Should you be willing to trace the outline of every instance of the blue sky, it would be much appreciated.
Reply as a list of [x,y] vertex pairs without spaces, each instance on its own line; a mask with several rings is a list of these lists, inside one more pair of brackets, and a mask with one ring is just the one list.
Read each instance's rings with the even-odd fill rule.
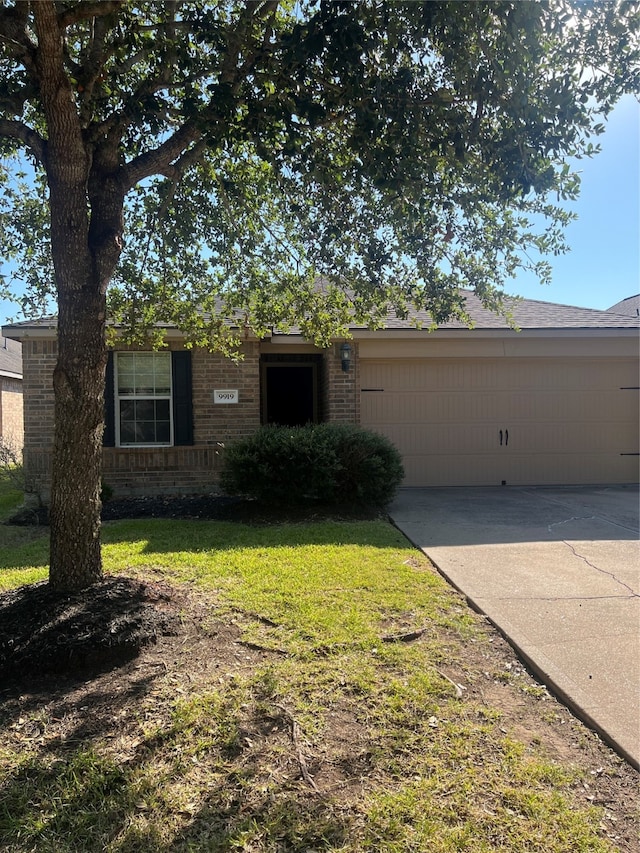
[[640,293],[640,104],[634,96],[627,95],[619,102],[607,121],[605,133],[596,139],[602,150],[596,157],[575,163],[582,176],[580,199],[567,208],[578,214],[578,220],[568,226],[566,234],[571,251],[567,254],[551,260],[554,272],[552,285],[542,285],[532,276],[521,276],[508,288],[509,292],[528,298],[592,308],[605,309],[625,298]]
[[[593,308],[606,309],[624,298],[640,293],[640,102],[630,94],[621,100],[609,117],[605,133],[597,140],[603,150],[593,159],[580,161],[577,165],[583,175],[580,199],[569,207],[578,214],[578,220],[567,228],[567,239],[571,249],[570,253],[551,260],[554,272],[552,285],[541,285],[534,276],[522,275],[507,288],[508,292],[528,298]],[[16,315],[16,306],[0,300],[0,325]]]

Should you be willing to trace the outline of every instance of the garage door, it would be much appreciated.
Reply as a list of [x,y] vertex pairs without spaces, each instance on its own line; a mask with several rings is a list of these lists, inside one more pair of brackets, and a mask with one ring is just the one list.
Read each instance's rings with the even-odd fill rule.
[[402,453],[406,471],[406,486],[533,484],[621,483],[638,481],[638,363],[632,359],[534,358],[417,359],[361,360],[361,425],[387,435]]

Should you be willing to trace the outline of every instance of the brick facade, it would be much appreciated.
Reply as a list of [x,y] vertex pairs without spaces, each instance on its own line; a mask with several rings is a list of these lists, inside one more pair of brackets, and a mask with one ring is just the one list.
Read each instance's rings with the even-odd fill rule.
[[356,342],[351,341],[351,366],[348,372],[342,370],[340,351],[341,343],[334,343],[325,353],[324,358],[325,372],[323,391],[323,402],[325,414],[325,420],[329,422],[360,423],[360,396],[359,391],[360,383],[358,346]]
[[22,380],[0,376],[0,438],[20,455],[24,442],[23,396]]
[[[236,439],[251,435],[261,424],[260,358],[262,346],[257,340],[243,344],[241,360],[236,363],[222,356],[197,349],[192,350],[193,446],[167,447],[105,447],[103,458],[103,481],[116,495],[172,494],[215,491],[225,447]],[[54,340],[26,339],[23,345],[23,360],[25,407],[25,471],[31,492],[47,503],[49,491],[54,409],[52,377],[58,349]],[[358,423],[359,410],[357,345],[352,344],[352,367],[348,373],[342,371],[339,347],[338,343],[324,352],[321,389],[323,420]],[[220,389],[238,390],[238,403],[225,405],[214,403],[213,392]],[[170,345],[169,349],[181,349],[179,343]]]
[[53,441],[54,407],[54,399],[52,379],[57,356],[57,344],[56,340],[28,339],[23,342],[24,443],[23,460],[24,464],[27,500],[41,499],[47,502],[49,493],[51,458],[51,449]]

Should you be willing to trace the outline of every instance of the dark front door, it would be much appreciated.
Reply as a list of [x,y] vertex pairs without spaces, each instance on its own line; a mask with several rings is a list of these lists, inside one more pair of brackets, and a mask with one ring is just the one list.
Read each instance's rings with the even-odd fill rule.
[[300,426],[318,421],[318,363],[262,362],[262,417],[263,423],[290,426]]

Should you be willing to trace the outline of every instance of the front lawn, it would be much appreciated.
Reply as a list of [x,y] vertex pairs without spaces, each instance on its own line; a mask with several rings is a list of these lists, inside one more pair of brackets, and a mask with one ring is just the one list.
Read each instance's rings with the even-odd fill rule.
[[[108,523],[104,528],[105,570],[142,579],[153,592],[155,605],[172,616],[172,628],[138,657],[112,669],[67,675],[42,675],[3,688],[0,722],[0,838],[6,851],[252,851],[274,853],[324,851],[388,853],[470,851],[565,853],[636,850],[637,775],[526,673],[507,644],[440,577],[426,559],[385,521],[331,522],[254,526],[229,522],[143,520]],[[46,578],[46,530],[0,527],[0,590]]]
[[15,479],[11,476],[11,472],[7,468],[0,467],[0,523],[12,514],[22,502],[23,496],[21,491],[17,487]]

